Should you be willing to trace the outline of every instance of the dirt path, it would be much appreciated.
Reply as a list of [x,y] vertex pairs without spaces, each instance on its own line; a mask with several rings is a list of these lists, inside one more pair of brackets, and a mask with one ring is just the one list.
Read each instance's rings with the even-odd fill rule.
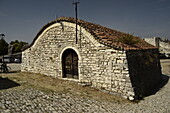
[[19,63],[10,63],[6,65],[8,66],[12,69],[9,71],[13,71],[11,72],[16,71],[20,71],[21,69],[21,64]]

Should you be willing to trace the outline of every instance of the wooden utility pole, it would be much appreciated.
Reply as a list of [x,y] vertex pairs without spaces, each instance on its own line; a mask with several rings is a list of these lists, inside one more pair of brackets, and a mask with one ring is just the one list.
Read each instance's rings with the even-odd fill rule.
[[[2,61],[4,64],[4,53],[5,53],[3,49],[2,51]],[[0,34],[0,36],[2,39],[5,38],[5,34]]]
[[77,15],[77,5],[81,2],[73,2],[73,5],[75,5],[75,10],[76,22],[76,45],[78,40],[77,31],[77,18],[78,20]]

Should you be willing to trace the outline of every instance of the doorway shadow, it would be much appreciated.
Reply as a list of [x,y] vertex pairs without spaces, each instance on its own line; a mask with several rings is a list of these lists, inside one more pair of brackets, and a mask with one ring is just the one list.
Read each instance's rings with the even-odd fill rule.
[[0,90],[7,89],[14,87],[20,86],[21,85],[7,78],[0,78]]

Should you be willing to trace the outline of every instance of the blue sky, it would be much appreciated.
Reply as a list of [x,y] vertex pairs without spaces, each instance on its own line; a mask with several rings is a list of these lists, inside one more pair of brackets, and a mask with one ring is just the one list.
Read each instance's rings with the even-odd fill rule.
[[[136,36],[143,38],[148,37],[154,37],[156,36],[170,39],[170,0],[79,0],[80,2],[78,9],[78,17],[83,20],[98,24],[120,31],[128,33],[132,33]],[[58,17],[64,16],[69,17],[74,17],[74,7],[71,3],[75,0],[0,0],[0,34],[2,33],[6,35],[5,40],[9,42],[13,40],[25,41],[31,43],[33,39],[39,31],[44,25]]]

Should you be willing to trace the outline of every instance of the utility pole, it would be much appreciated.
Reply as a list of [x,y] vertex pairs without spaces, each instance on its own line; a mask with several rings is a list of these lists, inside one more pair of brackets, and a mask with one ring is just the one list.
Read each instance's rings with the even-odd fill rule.
[[[4,64],[4,49],[2,52],[2,61]],[[0,34],[1,38],[4,38],[5,36],[5,34]]]
[[77,5],[81,2],[73,2],[73,5],[75,5],[75,10],[76,16],[75,14],[76,18],[76,45],[78,40],[77,31]]

